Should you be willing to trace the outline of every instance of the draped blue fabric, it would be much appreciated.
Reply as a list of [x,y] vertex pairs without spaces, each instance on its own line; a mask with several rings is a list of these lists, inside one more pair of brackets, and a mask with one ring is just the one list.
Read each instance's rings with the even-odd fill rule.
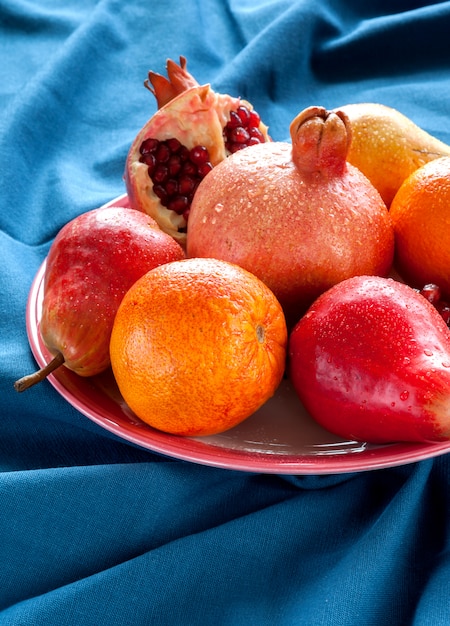
[[430,133],[450,144],[450,2],[413,0],[191,0],[0,0],[0,399],[0,624],[4,626],[195,625],[230,626],[447,626],[450,622],[450,457],[446,455],[395,468],[349,474],[312,476],[270,475],[214,468],[172,459],[135,446],[106,432],[75,410],[46,381],[23,394],[14,392],[13,381],[36,367],[26,336],[25,309],[30,285],[57,231],[70,219],[125,192],[122,172],[127,152],[137,131],[155,111],[154,98],[142,85],[149,69],[164,72],[166,58],[184,56],[199,82],[210,82],[215,90],[249,99],[269,125],[273,139],[287,139],[290,120],[304,107],[315,104],[331,108],[352,102],[380,102],[397,108]]

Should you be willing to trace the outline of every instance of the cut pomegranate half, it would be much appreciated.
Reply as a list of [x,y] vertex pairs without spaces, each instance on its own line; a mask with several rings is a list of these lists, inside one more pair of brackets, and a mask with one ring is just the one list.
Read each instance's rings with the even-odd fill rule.
[[127,192],[131,206],[152,216],[162,229],[184,245],[186,238],[186,230],[191,202],[198,185],[211,169],[230,154],[251,145],[269,141],[268,129],[249,102],[228,95],[214,92],[208,84],[200,85],[186,69],[186,58],[180,57],[180,65],[171,60],[167,61],[167,77],[150,71],[144,85],[154,94],[159,108],[137,135],[128,153],[124,176]]

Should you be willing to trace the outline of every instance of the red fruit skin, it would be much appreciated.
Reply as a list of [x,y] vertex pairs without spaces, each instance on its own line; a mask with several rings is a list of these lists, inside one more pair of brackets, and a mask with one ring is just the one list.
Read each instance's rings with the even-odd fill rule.
[[105,370],[110,365],[109,342],[115,315],[122,298],[135,281],[148,271],[159,265],[184,258],[184,251],[176,241],[160,229],[152,218],[131,208],[117,207],[102,207],[82,214],[65,225],[58,233],[49,251],[44,278],[44,293],[40,331],[47,348],[54,354],[61,352],[65,359],[65,366],[82,376],[92,376]]
[[298,396],[312,417],[326,429],[344,438],[378,444],[402,441],[419,442],[436,442],[450,440],[450,333],[443,319],[430,302],[407,285],[388,278],[362,276],[345,280],[320,296],[294,328],[289,338],[289,373]]

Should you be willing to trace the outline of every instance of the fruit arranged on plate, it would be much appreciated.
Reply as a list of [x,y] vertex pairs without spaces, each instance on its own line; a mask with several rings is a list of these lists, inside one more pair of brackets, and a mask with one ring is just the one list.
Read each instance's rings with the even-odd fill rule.
[[330,112],[321,107],[308,107],[292,121],[290,128],[292,142],[272,142],[250,147],[234,154],[217,166],[199,186],[192,203],[187,235],[187,257],[215,257],[236,263],[258,276],[269,286],[281,302],[288,319],[288,326],[294,324],[318,295],[336,283],[356,274],[374,274],[387,275],[391,267],[394,249],[394,237],[389,213],[378,192],[358,169],[347,163],[346,158],[351,139],[351,129],[344,113]]
[[[147,83],[159,108],[137,135],[129,150],[124,174],[130,208],[106,207],[87,212],[65,225],[56,237],[46,260],[40,333],[54,360],[36,373],[16,381],[15,388],[20,392],[63,365],[81,376],[93,376],[110,367],[125,402],[143,422],[170,434],[200,436],[224,432],[250,416],[275,393],[284,375],[290,376],[300,400],[322,426],[342,437],[376,443],[450,441],[450,237],[450,149],[397,111],[377,104],[348,105],[332,112],[314,105],[303,110],[291,121],[291,142],[272,142],[267,127],[247,101],[214,92],[208,84],[202,85],[187,71],[185,58],[167,62],[167,77],[150,71]],[[400,273],[399,281],[387,277],[393,268]]]
[[110,365],[109,344],[112,327],[117,308],[128,289],[147,271],[161,264],[184,258],[184,251],[176,241],[160,229],[152,218],[133,209],[118,207],[106,207],[92,210],[75,218],[64,226],[57,235],[48,253],[44,282],[44,292],[40,330],[44,342],[55,358],[47,367],[16,382],[15,387],[20,392],[39,381],[62,364],[82,376],[91,376],[102,372]]
[[450,331],[434,305],[412,288],[392,279],[377,277],[355,277],[340,283],[321,295],[291,333],[289,347],[290,373],[294,387],[307,410],[324,427],[341,436],[378,443],[398,441],[438,442],[450,439]]
[[163,230],[182,243],[186,240],[186,227],[192,198],[199,183],[213,168],[230,154],[244,147],[269,140],[268,130],[249,102],[213,91],[209,84],[200,85],[192,75],[187,72],[185,59],[181,56],[179,65],[170,59],[167,63],[168,79],[151,71],[147,84],[156,97],[159,108],[137,135],[131,146],[126,162],[124,178],[128,195],[132,206],[152,216]]
[[394,197],[404,180],[414,171],[426,163],[443,156],[450,156],[450,146],[439,140],[416,125],[408,117],[391,107],[376,103],[356,103],[343,106],[338,110],[344,111],[348,117],[352,128],[352,142],[348,154],[348,161],[360,169],[369,179],[378,190],[389,208]]
[[280,304],[265,284],[247,271],[233,264],[213,259],[186,259],[161,266],[147,273],[133,285],[124,298],[116,315],[111,338],[111,360],[113,372],[122,395],[128,405],[143,421],[160,430],[179,435],[210,435],[229,429],[248,417],[275,393],[284,374],[287,337],[286,323]]

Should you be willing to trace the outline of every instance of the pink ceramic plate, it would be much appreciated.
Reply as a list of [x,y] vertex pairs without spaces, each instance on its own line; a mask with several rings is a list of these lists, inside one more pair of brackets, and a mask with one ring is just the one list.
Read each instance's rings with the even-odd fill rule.
[[[236,470],[281,474],[330,474],[361,471],[401,465],[437,456],[450,451],[450,443],[438,444],[408,444],[372,445],[361,442],[343,440],[320,427],[305,411],[287,380],[283,382],[275,396],[253,415],[240,425],[222,434],[200,438],[179,437],[160,432],[143,423],[129,409],[120,394],[110,370],[93,378],[82,378],[62,366],[47,379],[61,395],[81,413],[103,428],[128,441],[150,450],[175,458],[206,465]],[[42,340],[39,328],[43,291],[44,262],[37,273],[30,291],[27,309],[27,328],[30,345],[39,366],[45,365],[51,357]],[[122,196],[109,204],[126,205],[126,197]]]

